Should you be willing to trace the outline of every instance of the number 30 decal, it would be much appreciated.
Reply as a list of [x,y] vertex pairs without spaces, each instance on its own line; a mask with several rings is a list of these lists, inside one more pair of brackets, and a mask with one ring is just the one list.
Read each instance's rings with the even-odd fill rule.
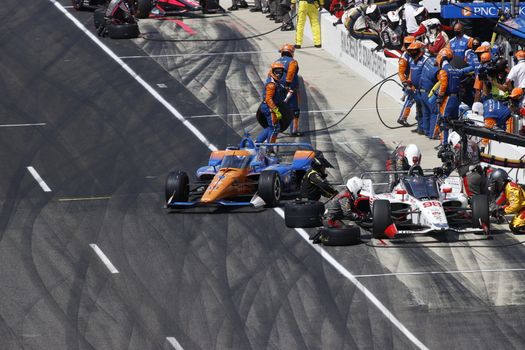
[[423,205],[424,208],[427,208],[432,206],[441,207],[441,203],[437,201],[430,201],[428,202],[424,202]]

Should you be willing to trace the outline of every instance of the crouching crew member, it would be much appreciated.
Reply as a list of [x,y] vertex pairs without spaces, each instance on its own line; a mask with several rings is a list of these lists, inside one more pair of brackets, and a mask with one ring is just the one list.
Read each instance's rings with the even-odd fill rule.
[[326,167],[334,167],[323,157],[316,156],[311,163],[311,168],[304,176],[301,183],[301,197],[306,199],[318,201],[323,196],[329,198],[337,194],[339,192],[331,186],[326,179],[327,176],[326,171]]
[[[355,221],[362,217],[366,212],[370,210],[369,201],[368,197],[360,197],[360,192],[363,187],[363,181],[357,177],[353,177],[347,181],[345,189],[340,192],[326,204],[326,211],[327,227],[343,227],[342,219]],[[359,201],[363,201],[362,205],[359,204]]]
[[502,169],[496,169],[489,175],[489,190],[496,200],[497,205],[502,206],[501,210],[506,214],[516,214],[509,225],[511,231],[516,234],[520,234],[525,233],[525,192],[520,185],[510,180],[506,171]]

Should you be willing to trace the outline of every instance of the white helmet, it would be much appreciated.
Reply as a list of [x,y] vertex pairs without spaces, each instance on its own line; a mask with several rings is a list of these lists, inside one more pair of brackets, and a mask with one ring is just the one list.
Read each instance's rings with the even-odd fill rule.
[[381,16],[381,14],[379,9],[376,4],[372,4],[367,7],[365,12],[366,16],[370,18],[374,22],[379,20]]
[[416,164],[419,165],[421,161],[421,153],[418,147],[414,144],[410,144],[406,146],[404,154],[406,158],[409,165],[412,166]]
[[352,177],[347,181],[346,186],[347,188],[354,197],[354,198],[358,198],[359,193],[363,187],[363,182],[361,178],[356,177]]
[[461,140],[461,136],[456,132],[454,131],[449,133],[448,142],[448,143],[454,147],[458,144],[459,144]]
[[472,106],[472,112],[481,116],[483,116],[484,112],[483,103],[479,102],[474,102]]
[[388,21],[391,23],[398,23],[400,20],[400,18],[397,12],[395,11],[389,11],[387,14]]

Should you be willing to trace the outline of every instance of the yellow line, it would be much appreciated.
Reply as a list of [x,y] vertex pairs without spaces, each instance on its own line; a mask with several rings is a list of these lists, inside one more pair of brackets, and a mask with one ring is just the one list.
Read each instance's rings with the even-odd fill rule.
[[109,196],[103,196],[99,197],[87,197],[69,198],[61,198],[57,200],[63,202],[68,201],[77,201],[96,200],[103,200],[110,199],[113,197]]

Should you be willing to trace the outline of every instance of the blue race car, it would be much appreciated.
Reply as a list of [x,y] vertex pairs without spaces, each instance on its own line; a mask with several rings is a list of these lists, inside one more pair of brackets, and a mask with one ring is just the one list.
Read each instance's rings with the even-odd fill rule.
[[[199,168],[196,172],[197,182],[190,186],[188,174],[183,171],[171,171],[167,177],[165,191],[166,207],[176,209],[210,205],[217,206],[260,206],[262,200],[267,207],[274,207],[278,205],[282,195],[298,195],[302,178],[309,169],[313,158],[322,156],[320,152],[316,152],[310,143],[290,143],[256,144],[250,137],[244,137],[238,147],[229,147],[225,150],[212,151],[207,165]],[[271,155],[266,151],[276,147],[280,150],[279,155]],[[283,161],[287,156],[292,158],[287,162]],[[293,149],[293,153],[286,150]]]

